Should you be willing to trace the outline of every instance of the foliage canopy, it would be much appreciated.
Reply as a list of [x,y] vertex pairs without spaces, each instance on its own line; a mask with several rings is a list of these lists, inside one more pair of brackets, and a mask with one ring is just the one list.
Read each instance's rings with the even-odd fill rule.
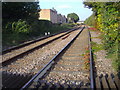
[[39,8],[38,2],[13,2],[15,3],[11,2],[2,2],[2,13],[3,25],[6,24],[6,23],[12,21],[10,22],[17,21],[20,19],[24,20],[28,20],[29,18],[33,19],[31,18],[36,19],[38,18],[38,14]]
[[68,21],[74,23],[72,22],[76,23],[79,19],[79,16],[75,13],[71,13],[67,15],[67,17]]
[[119,11],[120,9],[119,5],[120,7],[120,2],[84,2],[85,6],[89,8],[92,8],[93,14],[87,19],[86,19],[85,23],[87,24],[95,27],[99,30],[103,32],[104,47],[108,52],[108,56],[112,57],[113,61],[116,64],[114,65],[116,69],[120,71],[120,62],[119,58],[120,52],[120,48],[118,48],[120,44],[120,30],[119,26],[120,20],[120,15]]

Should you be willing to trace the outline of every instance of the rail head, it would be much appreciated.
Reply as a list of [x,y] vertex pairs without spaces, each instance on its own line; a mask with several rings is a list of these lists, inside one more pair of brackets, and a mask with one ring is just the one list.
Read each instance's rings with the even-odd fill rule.
[[2,51],[1,50],[2,55],[7,53],[13,50],[21,48],[30,44],[34,43],[38,41],[43,40],[50,37],[57,35],[61,33],[68,32],[70,32],[79,28],[81,27],[79,27],[77,28],[70,29],[68,30],[62,31],[58,33],[53,34],[46,36],[41,37],[35,40],[32,40],[25,43],[21,44],[17,46],[14,46],[10,48],[6,49]]
[[[72,32],[72,31],[76,31],[74,30],[81,28],[79,27],[80,28],[75,28],[68,31],[62,35],[55,38],[44,43],[40,45],[36,46],[35,47],[21,53],[13,57],[6,60],[2,62],[0,62],[1,65],[2,63],[2,66],[5,66],[16,60],[17,60],[17,58],[23,57],[25,55],[41,47],[43,47],[43,46],[48,44],[55,40],[56,40],[65,35]],[[40,41],[38,40],[34,42]],[[32,41],[32,43],[33,43],[33,42]],[[21,47],[21,46],[20,45],[20,47]],[[14,49],[15,49],[15,48],[14,47]],[[17,47],[17,49],[18,49],[18,48]]]
[[93,65],[93,57],[91,44],[91,35],[89,30],[88,32],[89,40],[88,41],[89,45],[90,57],[90,81],[91,85],[90,83],[90,88],[93,90],[95,89],[95,82],[94,78]]

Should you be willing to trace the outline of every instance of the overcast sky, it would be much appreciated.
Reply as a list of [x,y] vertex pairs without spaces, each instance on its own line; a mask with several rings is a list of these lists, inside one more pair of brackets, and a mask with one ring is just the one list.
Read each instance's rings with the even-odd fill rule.
[[54,7],[57,11],[57,12],[62,14],[63,15],[67,16],[67,14],[75,12],[73,13],[76,13],[79,17],[81,22],[81,20],[84,20],[89,17],[92,13],[91,9],[85,8],[84,7],[83,0],[42,0],[38,1],[40,2],[40,8],[43,9],[52,9]]

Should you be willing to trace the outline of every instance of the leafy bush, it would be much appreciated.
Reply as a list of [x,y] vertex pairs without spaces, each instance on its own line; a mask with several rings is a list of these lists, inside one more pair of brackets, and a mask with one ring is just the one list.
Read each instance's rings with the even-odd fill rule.
[[[120,32],[118,27],[119,25],[119,14],[120,16],[119,9],[120,3],[118,2],[85,2],[84,4],[90,8],[92,8],[92,11],[95,13],[92,15],[87,19],[86,20],[85,22],[89,25],[92,25],[102,32],[103,32],[103,36],[102,39],[103,37],[104,48],[107,50],[108,54],[107,52],[108,57],[111,57],[112,61],[113,59],[114,65],[115,67],[118,72],[120,72],[120,61],[118,57],[119,57],[120,53],[119,48],[118,50],[120,40],[120,36],[119,32]],[[93,24],[92,21],[92,20],[95,20]]]
[[71,13],[67,15],[68,21],[70,23],[75,23],[79,20],[79,16],[75,13]]
[[26,21],[19,20],[16,22],[8,22],[6,26],[5,27],[4,29],[3,27],[3,33],[9,32],[14,33],[29,33],[30,26],[28,25]]
[[103,50],[104,48],[102,44],[97,44],[97,43],[92,41],[91,44],[92,44],[92,48],[93,52],[96,52],[100,50]]
[[26,21],[18,20],[18,22],[13,22],[12,25],[12,31],[16,33],[29,33],[30,26],[28,25]]
[[29,24],[28,25],[27,21],[21,20],[19,20],[15,22],[8,22],[8,24],[4,27],[3,28],[3,49],[5,45],[6,46],[10,46],[17,45],[24,42],[28,40],[30,40],[36,37],[40,37],[44,35],[45,32],[50,32],[51,34],[59,32],[63,30],[71,29],[74,25],[75,24],[64,24],[60,25],[56,24],[51,24],[53,23],[47,20],[34,20],[33,23]]
[[29,32],[30,27],[27,23],[26,21],[19,20],[16,22],[10,22],[5,26],[7,27],[3,28],[3,46],[6,45],[10,46],[8,45],[12,46],[10,45],[16,45],[23,42],[29,38],[29,34],[30,30]]

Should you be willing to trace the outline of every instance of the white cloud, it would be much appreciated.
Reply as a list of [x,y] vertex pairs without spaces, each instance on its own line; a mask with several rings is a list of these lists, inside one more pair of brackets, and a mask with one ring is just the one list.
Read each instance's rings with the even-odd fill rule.
[[60,5],[55,7],[58,9],[61,9],[72,8],[70,5]]

